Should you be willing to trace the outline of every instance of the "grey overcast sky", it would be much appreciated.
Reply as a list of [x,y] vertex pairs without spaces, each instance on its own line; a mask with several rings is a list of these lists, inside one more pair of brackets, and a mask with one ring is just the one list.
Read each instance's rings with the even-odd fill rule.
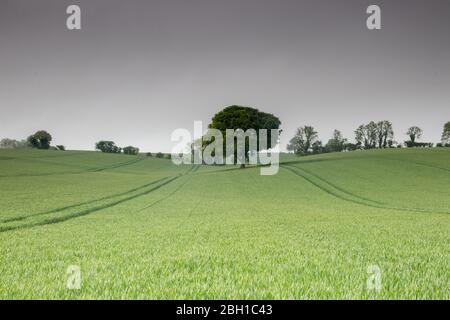
[[[251,106],[278,116],[283,123],[282,150],[299,125],[312,125],[319,131],[321,139],[326,142],[335,128],[342,130],[345,136],[353,139],[353,131],[359,124],[374,120],[389,120],[393,122],[397,141],[403,141],[408,127],[416,124],[424,129],[423,141],[438,142],[444,122],[450,121],[450,0],[395,0],[388,1],[366,0],[146,0],[88,0],[84,1],[48,0],[0,0],[0,137],[23,138],[39,129],[48,130],[54,137],[54,144],[64,144],[70,149],[93,149],[95,142],[101,139],[114,140],[119,146],[134,145],[145,151],[171,151],[170,135],[175,128],[193,129],[193,120],[203,120],[206,126],[213,114],[228,105],[237,104]],[[366,7],[376,3],[382,8],[382,31],[369,31],[366,27]],[[74,3],[81,7],[82,31],[66,30],[66,7]]]

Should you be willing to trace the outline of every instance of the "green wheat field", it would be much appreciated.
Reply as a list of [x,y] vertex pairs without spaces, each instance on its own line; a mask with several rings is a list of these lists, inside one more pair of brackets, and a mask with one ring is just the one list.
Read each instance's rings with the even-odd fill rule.
[[[261,176],[259,168],[254,167],[175,165],[169,160],[142,156],[130,156],[81,151],[0,150],[0,298],[7,299],[364,299],[450,299],[450,148],[394,149],[336,153],[304,157],[282,155],[279,173],[273,176]],[[77,290],[67,288],[68,266],[79,266],[81,273],[81,288]],[[368,289],[369,268],[374,265],[380,268],[382,287],[378,290]]]

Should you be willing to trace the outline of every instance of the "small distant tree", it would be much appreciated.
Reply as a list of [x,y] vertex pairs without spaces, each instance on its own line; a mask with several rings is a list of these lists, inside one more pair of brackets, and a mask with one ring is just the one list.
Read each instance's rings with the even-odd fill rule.
[[299,127],[296,132],[293,138],[292,138],[287,146],[287,151],[294,151],[295,154],[302,155],[306,155],[312,152],[312,147],[314,143],[318,142],[318,135],[312,126],[305,126],[303,127]]
[[97,142],[95,146],[96,150],[100,150],[101,152],[108,153],[121,153],[122,149],[116,145],[113,141],[102,141],[104,140]]
[[339,152],[343,151],[346,143],[347,143],[347,139],[343,138],[343,137],[342,133],[338,130],[334,130],[332,139],[329,140],[325,147],[328,152]]
[[52,136],[47,132],[43,130],[39,130],[41,131],[38,131],[34,134],[28,137],[27,140],[29,146],[40,149],[48,149],[50,148],[50,144],[52,140]]
[[147,152],[146,155],[148,157],[152,157],[153,156],[151,152]]
[[423,133],[422,129],[416,126],[411,126],[406,133],[410,138],[410,140],[412,143],[414,145],[417,139],[420,139]]
[[66,149],[64,145],[56,145],[57,150],[61,151],[65,151]]
[[450,121],[444,125],[444,127],[441,140],[443,146],[450,146]]
[[165,158],[170,160],[172,157],[173,156],[169,153],[170,154],[166,154],[165,157]]
[[137,148],[132,146],[128,146],[123,148],[123,153],[129,155],[137,155],[139,152],[139,148]]
[[369,124],[365,125],[364,124],[359,126],[355,131],[355,139],[357,143],[357,145],[361,148],[367,149],[371,149],[376,148],[377,140],[377,125],[375,122],[371,121]]
[[162,158],[165,156],[160,152],[159,151],[156,155],[156,158]]

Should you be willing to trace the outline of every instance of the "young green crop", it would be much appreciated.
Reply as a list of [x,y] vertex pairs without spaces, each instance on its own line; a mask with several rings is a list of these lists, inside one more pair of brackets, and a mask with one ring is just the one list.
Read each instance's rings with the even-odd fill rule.
[[[389,150],[330,154],[300,158],[284,154],[279,172],[276,176],[261,176],[258,169],[211,166],[175,166],[167,159],[72,151],[0,150],[0,298],[81,299],[85,298],[176,299],[313,299],[341,298],[360,299],[448,299],[450,295],[450,149],[437,149]],[[67,289],[68,266],[79,266],[81,273],[80,290]],[[368,290],[371,266],[379,266],[381,283],[379,290]]]

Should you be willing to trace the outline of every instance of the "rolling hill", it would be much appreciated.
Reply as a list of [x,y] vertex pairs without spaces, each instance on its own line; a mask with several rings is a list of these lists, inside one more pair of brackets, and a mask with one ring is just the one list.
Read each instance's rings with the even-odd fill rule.
[[[389,298],[431,298],[448,299],[450,295],[450,148],[430,149],[395,149],[326,154],[301,158],[283,154],[280,172],[274,176],[261,176],[257,168],[238,169],[234,167],[189,165],[175,166],[168,159],[77,151],[0,150],[0,298],[125,298],[162,299],[197,298],[216,299]],[[66,289],[67,268],[74,265],[81,269],[81,290]],[[381,271],[381,289],[368,291],[367,283],[373,265]]]

